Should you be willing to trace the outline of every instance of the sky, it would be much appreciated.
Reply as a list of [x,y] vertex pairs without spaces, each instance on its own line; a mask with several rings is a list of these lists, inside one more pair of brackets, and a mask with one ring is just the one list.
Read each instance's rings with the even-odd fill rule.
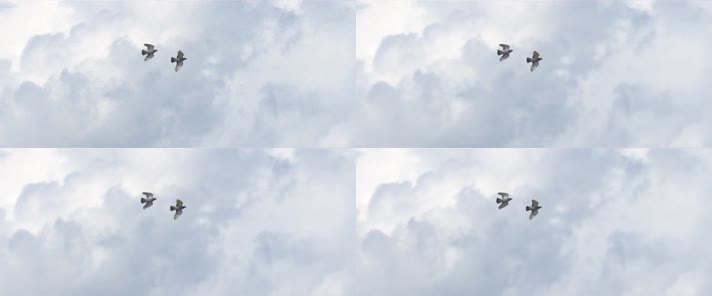
[[[361,149],[357,161],[356,201],[358,214],[358,257],[350,295],[628,295],[692,296],[712,294],[708,276],[712,271],[709,232],[712,216],[705,206],[712,192],[708,176],[712,173],[712,149],[369,149]],[[531,203],[531,199],[537,199],[542,207],[536,217],[530,221],[524,207]],[[497,210],[497,192],[507,192],[513,200],[503,209]]]
[[[219,147],[425,148],[570,147],[705,147],[712,144],[712,123],[705,111],[711,107],[707,96],[712,90],[706,79],[712,75],[712,61],[706,57],[712,46],[707,28],[712,27],[712,3],[698,0],[609,0],[461,1],[371,0],[118,1],[114,2],[8,0],[0,1],[0,26],[14,28],[5,33],[0,48],[0,144],[4,147]],[[147,41],[159,49],[154,59],[145,63],[139,52]],[[499,63],[496,51],[499,43],[509,43],[514,51],[509,59]],[[177,74],[169,60],[180,48],[188,59]],[[535,50],[541,53],[542,64],[532,73],[524,60]]]
[[[712,216],[704,207],[712,191],[708,176],[712,174],[712,149],[405,149],[0,149],[0,286],[10,295],[291,295],[328,296],[375,295],[627,295],[700,296],[712,293],[707,277],[712,271],[708,230]],[[151,208],[143,209],[140,200],[143,191],[153,192],[158,199]],[[188,206],[176,221],[169,208],[178,197]],[[543,209],[530,221],[524,207],[536,198]],[[497,209],[497,192],[508,192],[513,199],[505,209]]]
[[[288,149],[5,149],[0,152],[0,286],[6,295],[299,295],[343,296],[355,245],[354,153],[344,150]],[[140,200],[143,191],[153,192],[157,198],[152,207],[143,210]],[[176,199],[180,198],[187,207],[176,221],[169,207]]]
[[[322,146],[339,138],[331,131],[351,110],[355,72],[355,15],[348,1],[315,0],[303,1],[283,0],[197,1],[75,1],[0,0],[0,26],[13,29],[3,34],[3,44],[0,49],[0,147],[74,148],[113,147],[177,147],[182,148],[205,147],[301,147],[306,148]],[[158,51],[152,60],[144,62],[141,52],[144,43],[154,44]],[[181,49],[187,59],[178,73],[169,58],[174,57]]]
[[[707,57],[712,48],[712,41],[707,28],[712,27],[712,2],[696,0],[602,0],[580,1],[557,0],[447,1],[397,1],[363,0],[357,11],[356,54],[359,66],[359,103],[363,105],[352,136],[357,147],[497,148],[502,147],[561,147],[576,148],[599,147],[708,147],[712,141],[712,122],[704,110],[710,107],[709,97],[712,87],[706,80],[712,75],[712,61]],[[535,71],[531,73],[525,60],[536,49],[543,59]],[[507,60],[500,62],[496,53],[499,43],[509,44],[514,51]]]

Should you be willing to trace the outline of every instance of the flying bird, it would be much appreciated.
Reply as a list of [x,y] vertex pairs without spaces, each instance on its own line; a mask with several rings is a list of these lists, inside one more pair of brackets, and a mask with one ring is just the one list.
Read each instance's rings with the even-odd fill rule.
[[179,199],[177,199],[176,202],[176,206],[170,206],[170,210],[173,211],[175,211],[174,220],[178,218],[182,213],[183,209],[187,207],[185,206],[184,206],[182,201]]
[[153,197],[153,193],[148,192],[144,192],[141,194],[145,195],[145,199],[143,196],[141,199],[141,203],[144,204],[143,209],[145,209],[153,205],[153,203],[156,199],[157,198]]
[[512,198],[510,198],[508,193],[500,192],[497,194],[501,196],[501,198],[496,199],[497,204],[499,204],[501,205],[497,208],[501,209],[507,206],[510,200],[511,202]]
[[183,61],[188,59],[186,57],[185,59],[183,52],[180,50],[179,50],[176,58],[172,57],[171,58],[171,63],[176,63],[175,71],[177,72],[183,65]]
[[498,61],[502,61],[508,58],[510,53],[513,52],[509,45],[505,44],[500,44],[498,45],[502,47],[502,50],[498,49],[497,52],[498,56],[501,55],[501,57]]
[[142,55],[144,55],[146,56],[144,60],[145,61],[147,61],[153,58],[155,52],[157,52],[157,49],[155,49],[154,45],[150,44],[145,44],[143,45],[147,47],[147,49],[141,51]]
[[538,67],[539,63],[539,61],[543,60],[543,58],[540,58],[539,54],[537,51],[533,51],[533,55],[530,59],[528,56],[526,60],[528,64],[529,63],[532,62],[532,65],[530,69],[530,72],[532,72]]
[[531,213],[529,217],[530,220],[535,217],[538,213],[538,211],[541,207],[542,208],[536,200],[532,199],[532,205],[530,206],[526,206],[526,211],[531,211]]

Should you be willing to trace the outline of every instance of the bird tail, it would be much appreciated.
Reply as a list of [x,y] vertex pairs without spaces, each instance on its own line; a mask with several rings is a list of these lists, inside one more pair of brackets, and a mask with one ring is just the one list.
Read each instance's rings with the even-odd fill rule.
[[171,57],[171,63],[175,62],[177,60],[173,57]]
[[530,211],[531,209],[531,207],[530,206],[526,206],[526,211]]
[[145,50],[143,50],[141,51],[142,55],[146,55],[148,52]]
[[141,202],[142,204],[147,202],[148,201],[144,198],[141,198]]
[[170,206],[170,210],[173,211],[175,210],[175,206]]
[[531,58],[527,57],[526,59],[527,63],[529,63],[533,60]]
[[502,202],[501,198],[497,198],[496,201],[497,205],[498,204]]
[[503,51],[498,49],[497,52],[498,55],[502,55],[503,53]]

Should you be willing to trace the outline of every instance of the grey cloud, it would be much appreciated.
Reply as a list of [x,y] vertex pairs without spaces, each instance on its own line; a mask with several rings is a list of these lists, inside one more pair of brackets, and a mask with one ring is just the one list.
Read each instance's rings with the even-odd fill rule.
[[[347,4],[330,1],[303,1],[297,11],[280,8],[270,1],[252,2],[216,2],[184,5],[180,24],[169,25],[162,18],[142,19],[142,9],[161,9],[159,3],[131,4],[117,3],[91,4],[63,3],[74,11],[79,20],[70,31],[33,36],[26,45],[20,61],[20,74],[42,81],[42,77],[49,74],[47,83],[38,82],[38,90],[31,93],[21,85],[23,81],[2,86],[2,92],[11,91],[15,94],[2,100],[5,122],[0,141],[11,147],[220,147],[237,145],[252,147],[275,146],[317,146],[335,124],[348,119],[353,101],[352,91],[354,21],[352,9]],[[139,26],[163,41],[141,40],[155,43],[159,51],[156,57],[148,63],[141,60],[134,34]],[[188,60],[180,73],[173,73],[168,57],[179,49],[183,50]],[[96,53],[109,49],[105,57],[85,58]],[[308,70],[301,68],[309,62]],[[303,131],[301,138],[294,134]],[[4,71],[0,65],[0,78]]]
[[[354,165],[352,155],[322,150],[296,150],[292,159],[275,158],[262,150],[243,149],[183,150],[59,150],[63,163],[77,168],[59,180],[27,184],[16,199],[13,215],[9,220],[0,207],[0,256],[4,263],[0,273],[9,275],[0,280],[7,293],[22,295],[127,295],[193,295],[202,291],[215,295],[246,293],[253,295],[309,295],[330,274],[347,272],[347,257],[352,256],[353,230],[353,198]],[[170,177],[171,182],[155,188],[133,188],[128,181],[132,174],[166,181],[160,170],[179,171]],[[158,199],[152,208],[142,210],[138,199],[141,191],[151,189]],[[168,207],[179,196],[188,206],[180,220],[174,221]],[[96,180],[113,176],[104,190],[96,191]],[[332,210],[314,216],[312,208]],[[7,150],[8,157],[14,157],[13,150]],[[50,163],[41,163],[39,167],[50,167]],[[164,159],[173,159],[176,163],[170,164]],[[139,165],[138,158],[146,161]]]
[[[704,226],[711,216],[698,207],[711,188],[700,177],[710,170],[710,154],[705,150],[694,154],[679,150],[650,150],[644,160],[631,158],[616,150],[556,149],[503,152],[499,157],[522,159],[511,170],[537,170],[536,177],[511,190],[514,204],[504,211],[496,211],[493,192],[484,192],[476,186],[464,186],[454,197],[442,196],[443,199],[454,199],[454,203],[416,211],[410,204],[438,198],[437,194],[423,195],[447,185],[450,178],[457,177],[458,168],[449,163],[449,159],[457,159],[487,171],[488,167],[473,149],[470,155],[461,150],[440,150],[436,153],[431,150],[412,150],[419,163],[434,164],[432,169],[423,171],[415,183],[399,182],[381,184],[371,198],[368,210],[379,212],[360,225],[364,234],[360,238],[358,263],[351,295],[461,295],[465,294],[532,295],[575,295],[629,294],[637,295],[673,293],[677,281],[684,281],[698,295],[710,290],[700,277],[712,269],[711,259],[699,246],[704,244]],[[545,207],[537,218],[529,222],[523,208],[530,196],[537,196]],[[392,232],[378,229],[383,216],[393,216],[388,222],[395,225]],[[382,206],[386,196],[391,204],[388,208]],[[630,285],[644,281],[646,285]],[[679,192],[680,196],[667,196]]]

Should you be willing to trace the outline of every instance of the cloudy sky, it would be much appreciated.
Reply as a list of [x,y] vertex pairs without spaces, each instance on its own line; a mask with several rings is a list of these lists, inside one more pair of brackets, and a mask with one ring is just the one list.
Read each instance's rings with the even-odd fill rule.
[[[712,121],[706,114],[712,86],[705,80],[712,75],[712,41],[706,28],[712,27],[712,4],[705,0],[609,0],[461,1],[367,0],[119,1],[115,2],[0,0],[0,25],[7,28],[0,51],[0,143],[6,147],[482,147],[699,147],[712,144]],[[153,61],[144,63],[140,51],[144,42],[155,43],[159,51]],[[168,60],[180,48],[187,56],[186,65],[176,74]],[[499,63],[496,46],[504,41],[515,49],[510,59]],[[533,74],[524,59],[537,49],[544,60]]]
[[[70,1],[0,0],[0,26],[7,28],[0,49],[0,146],[11,147],[303,147],[324,146],[340,138],[331,129],[344,121],[351,109],[355,72],[355,15],[350,1],[295,0],[185,1]],[[144,43],[153,43],[158,50],[153,60],[144,63],[141,51]],[[177,74],[169,59],[182,49],[188,59]]]
[[[361,150],[357,164],[358,262],[351,292],[355,295],[655,295],[675,296],[712,295],[712,287],[708,279],[712,269],[709,233],[712,217],[706,206],[712,193],[709,177],[712,173],[712,150],[670,150],[440,149],[426,150],[388,149],[384,150]],[[535,197],[543,206],[538,216],[530,221],[524,207]],[[498,211],[495,200],[499,191],[509,192],[513,199],[508,207]]]
[[[353,153],[348,151],[298,150],[225,150],[139,149],[121,150],[103,149],[55,150],[0,150],[0,286],[5,295],[312,295],[337,296],[343,294],[355,242],[354,169]],[[144,210],[139,202],[142,191],[152,191],[158,199],[152,207]],[[176,221],[169,207],[179,196],[187,207]]]
[[[712,144],[712,121],[705,111],[712,106],[709,99],[712,88],[707,79],[712,75],[712,40],[708,28],[712,27],[712,2],[696,0],[602,0],[580,1],[557,0],[447,1],[400,1],[362,0],[357,13],[356,53],[359,65],[358,95],[362,110],[351,136],[359,147],[699,147]],[[496,52],[499,43],[508,43],[515,50],[507,61],[499,62]],[[538,49],[543,59],[538,69],[531,73],[525,59]]]

